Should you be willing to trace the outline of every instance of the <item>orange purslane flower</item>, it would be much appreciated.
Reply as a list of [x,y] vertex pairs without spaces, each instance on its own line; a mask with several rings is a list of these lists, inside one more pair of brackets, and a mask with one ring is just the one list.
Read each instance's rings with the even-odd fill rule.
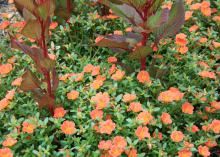
[[54,114],[54,118],[61,118],[65,116],[66,112],[66,109],[65,111],[63,107],[57,107],[56,109],[55,107]]
[[12,65],[13,64],[6,63],[8,64],[4,64],[0,65],[0,73],[1,75],[5,75],[11,72],[13,68]]
[[107,61],[109,62],[107,63],[116,63],[117,62],[117,58],[115,57],[109,57]]
[[199,131],[200,130],[196,125],[192,125],[194,126],[188,128],[188,131],[195,133]]
[[170,136],[172,140],[172,141],[177,142],[181,142],[183,140],[184,136],[184,134],[180,131],[173,131]]
[[142,108],[142,104],[138,102],[133,102],[131,103],[130,104],[130,105],[128,109],[128,111],[132,111],[136,113],[137,112],[139,112],[143,110]]
[[149,130],[146,126],[142,127],[144,126],[140,126],[136,129],[135,134],[138,138],[139,140],[143,140],[145,138],[150,138],[150,135]]
[[7,28],[10,24],[10,22],[8,21],[4,21],[0,23],[0,30],[3,30]]
[[83,72],[87,73],[91,73],[93,69],[94,66],[92,64],[88,64],[84,67]]
[[182,112],[188,114],[193,114],[194,106],[193,108],[193,104],[192,106],[189,102],[185,102],[182,106]]
[[0,111],[6,108],[10,103],[10,102],[7,98],[3,98],[5,99],[0,100]]
[[216,77],[216,76],[214,72],[205,71],[201,71],[200,73],[199,71],[199,76],[204,77],[202,78],[206,78],[215,79]]
[[144,124],[145,125],[149,124],[153,119],[153,117],[150,112],[146,111],[142,111],[144,112],[139,113],[137,117],[137,120]]
[[125,94],[123,97],[122,101],[126,103],[129,102],[134,101],[136,99],[136,95],[134,94]]
[[23,129],[22,127],[22,131],[27,133],[31,134],[35,131],[33,130],[37,127],[35,125],[25,121],[25,122],[22,123]]
[[0,157],[13,157],[13,154],[10,148],[1,148],[0,151]]
[[109,93],[103,92],[105,93],[102,93],[101,92],[97,94],[91,98],[91,102],[94,103],[95,103],[96,107],[96,109],[103,109],[108,106],[109,102],[110,102],[110,98],[108,94]]
[[212,11],[210,7],[210,2],[206,1],[203,1],[201,4],[201,5],[200,9],[203,15],[206,16],[211,16]]
[[116,126],[114,122],[110,119],[109,120],[103,121],[99,123],[100,125],[100,126],[99,130],[101,134],[109,134],[110,135],[115,128]]
[[19,87],[20,86],[22,81],[22,77],[18,77],[20,78],[16,78],[11,84],[13,86],[18,86]]
[[104,83],[104,81],[99,79],[95,79],[91,84],[90,86],[92,86],[90,87],[96,90],[100,88]]
[[162,123],[165,124],[171,124],[172,122],[172,121],[171,117],[169,113],[163,112],[160,118],[161,118]]
[[186,11],[185,14],[185,21],[189,20],[192,16],[193,12],[194,11]]
[[117,136],[113,138],[112,143],[113,145],[119,148],[125,149],[126,145],[127,147],[127,142],[125,138],[121,136]]
[[188,149],[185,148],[179,151],[178,152],[178,157],[191,157],[192,156],[192,152]]
[[201,146],[201,144],[198,148],[198,151],[201,156],[206,157],[210,156],[209,148],[206,146]]
[[124,151],[125,150],[116,146],[112,145],[109,151],[108,151],[110,155],[109,157],[119,157]]
[[215,133],[218,134],[220,133],[220,120],[218,120],[214,119],[210,125],[210,129]]
[[205,145],[210,148],[215,147],[218,145],[216,141],[215,140],[207,139],[207,143],[206,141]]
[[218,101],[214,101],[210,103],[213,108],[217,110],[220,110],[220,101],[216,102]]
[[192,4],[190,7],[191,10],[196,10],[200,9],[201,5],[200,3],[194,3],[196,4]]
[[79,92],[75,90],[72,91],[68,93],[67,94],[67,98],[70,100],[76,100],[79,96]]
[[116,81],[121,81],[123,78],[125,74],[125,72],[120,70],[118,70],[115,72],[116,73],[112,75],[111,78]]
[[132,148],[128,150],[127,149],[126,153],[128,157],[137,157],[138,155],[137,150],[134,148]]
[[90,113],[90,116],[93,120],[98,119],[102,119],[103,117],[103,111],[101,110],[94,109],[96,110],[92,110]]
[[184,46],[187,45],[188,42],[186,38],[187,36],[185,34],[181,33],[179,34],[177,34],[176,37],[176,44],[180,46]]
[[71,135],[75,133],[76,132],[75,123],[73,121],[69,121],[67,120],[63,122],[61,126],[61,129],[63,133],[67,135]]
[[99,142],[98,148],[102,150],[109,150],[112,145],[112,142],[109,140],[105,141],[103,140]]
[[[2,143],[3,146],[6,147],[10,147],[16,144],[17,142],[17,140],[13,138],[9,137],[5,139]],[[1,155],[1,154],[0,153],[0,155]]]
[[137,76],[137,80],[141,83],[145,83],[150,84],[151,82],[149,73],[146,71],[140,71]]
[[182,93],[176,88],[172,87],[167,91],[161,92],[158,98],[158,100],[165,103],[169,103],[174,101],[178,101],[182,99],[184,95],[184,93]]

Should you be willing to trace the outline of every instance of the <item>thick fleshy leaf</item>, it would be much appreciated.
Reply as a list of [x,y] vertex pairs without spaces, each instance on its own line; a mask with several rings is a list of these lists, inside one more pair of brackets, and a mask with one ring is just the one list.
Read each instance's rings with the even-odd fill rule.
[[38,15],[45,20],[47,20],[47,18],[54,14],[55,9],[56,8],[55,1],[55,0],[48,0],[46,1],[42,4],[37,7],[37,11]]
[[36,7],[36,3],[35,5],[34,0],[14,0],[14,2],[20,7],[24,7],[21,9],[25,8],[31,12],[35,12],[34,11]]
[[47,107],[50,105],[53,105],[55,102],[54,98],[51,97],[46,93],[40,89],[37,89],[32,91],[33,95],[33,96],[35,100],[38,104],[40,108]]
[[153,52],[152,48],[149,46],[139,46],[141,47],[137,47],[133,52],[128,55],[128,58],[131,59],[137,59],[138,60],[147,56],[150,55],[151,52]]
[[174,35],[179,31],[181,27],[184,23],[185,19],[185,13],[184,4],[182,0],[176,0],[175,4],[172,7],[169,16],[168,21],[157,29],[156,29],[155,33],[156,37],[156,43],[158,43],[160,39]]
[[40,82],[38,78],[29,70],[28,70],[23,74],[22,79],[22,81],[20,86],[21,90],[26,91],[32,91],[36,89],[40,89]]
[[42,30],[41,29],[40,23],[36,20],[29,20],[24,27],[21,32],[23,35],[29,38],[36,39],[40,39]]

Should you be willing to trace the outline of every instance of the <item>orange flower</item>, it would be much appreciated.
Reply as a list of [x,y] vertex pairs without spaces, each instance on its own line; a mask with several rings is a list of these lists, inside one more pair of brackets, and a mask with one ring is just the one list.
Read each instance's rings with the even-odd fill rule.
[[185,34],[181,33],[179,34],[177,34],[176,37],[176,44],[180,46],[184,46],[187,45],[188,42],[186,38],[187,36]]
[[141,83],[145,83],[150,84],[151,82],[149,73],[146,71],[140,71],[137,76],[137,80]]
[[4,22],[0,23],[0,30],[3,30],[7,28],[10,24],[10,22],[8,21],[2,21]]
[[200,3],[194,3],[196,4],[192,4],[190,7],[191,10],[196,10],[200,9],[201,5]]
[[79,92],[75,90],[70,91],[72,92],[67,93],[67,98],[70,100],[76,100],[79,96]]
[[150,112],[146,111],[142,111],[144,112],[139,113],[137,117],[137,120],[144,124],[145,125],[149,124],[153,119],[153,117]]
[[0,151],[0,157],[13,157],[13,154],[10,148],[1,148]]
[[127,156],[130,157],[137,157],[138,156],[137,151],[135,148],[132,148],[127,151],[126,152]]
[[174,101],[178,101],[182,99],[184,95],[184,93],[182,93],[176,88],[172,87],[167,91],[161,92],[158,98],[158,100],[165,103],[169,103]]
[[105,141],[103,140],[99,142],[98,148],[102,150],[109,150],[112,145],[112,142],[109,140]]
[[182,106],[182,112],[188,114],[193,114],[194,107],[188,102],[185,102]]
[[136,95],[134,94],[125,94],[123,97],[122,101],[126,103],[129,102],[134,101],[136,99]]
[[117,69],[116,65],[114,63],[109,70],[108,74],[109,72],[109,75],[112,75]]
[[120,70],[118,70],[114,73],[116,74],[113,74],[111,78],[116,81],[121,81],[123,78],[125,74],[125,72]]
[[204,37],[201,37],[199,40],[200,43],[206,43],[208,39]]
[[185,21],[189,20],[192,16],[193,12],[194,11],[186,11],[185,14]]
[[172,122],[172,121],[171,117],[169,113],[163,112],[160,118],[161,118],[162,123],[167,124],[171,124]]
[[1,100],[0,103],[0,111],[4,109],[9,105],[10,101],[6,98],[5,98]]
[[79,74],[75,74],[75,81],[78,82],[82,81],[84,77],[84,73],[77,73]]
[[112,157],[118,157],[125,151],[123,149],[116,146],[112,145],[109,151],[108,151],[111,156]]
[[154,131],[153,133],[153,137],[156,138],[160,139],[158,140],[163,140],[163,134],[160,132],[158,132]]
[[32,134],[33,133],[35,128],[36,128],[36,126],[30,123],[25,121],[25,122],[22,123],[23,129],[22,127],[22,131],[27,133]]
[[200,73],[199,71],[199,76],[203,77],[201,78],[206,78],[215,79],[216,77],[214,72],[205,71],[201,71]]
[[87,73],[91,73],[93,69],[94,66],[92,64],[88,64],[84,67],[83,72]]
[[63,107],[57,107],[56,109],[55,107],[54,114],[54,118],[61,118],[65,116],[66,112],[66,109],[65,111]]
[[[17,140],[13,138],[9,137],[5,139],[2,143],[3,146],[6,147],[10,147],[16,144],[17,142]],[[1,155],[1,154],[0,153],[0,155]]]
[[211,105],[214,109],[219,110],[220,110],[220,100],[219,102],[215,101],[214,101],[210,103],[212,104]]
[[107,63],[116,63],[117,62],[117,58],[113,56],[114,57],[108,57],[107,61],[109,62]]
[[201,11],[203,15],[209,17],[207,16],[211,16],[212,11],[210,7],[208,8],[201,8]]
[[10,73],[13,68],[11,64],[7,63],[8,64],[4,64],[0,65],[0,74],[3,75]]
[[140,126],[136,129],[135,134],[138,138],[140,140],[142,140],[147,137],[147,138],[151,138],[150,137],[149,129],[145,126],[145,127]]
[[71,135],[75,133],[76,132],[75,123],[73,121],[69,121],[67,120],[63,122],[61,126],[61,129],[63,133],[67,135]]
[[170,136],[172,140],[172,141],[177,142],[181,142],[183,140],[184,136],[184,134],[180,131],[173,131]]
[[132,111],[136,113],[137,112],[143,111],[142,110],[142,104],[138,102],[134,102],[130,103],[130,105],[128,109],[128,111]]
[[116,127],[115,123],[111,120],[110,119],[105,121],[100,122],[100,129],[99,130],[101,134],[106,134],[110,135],[115,128]]
[[5,97],[6,99],[11,100],[13,99],[15,94],[15,90],[12,90],[8,91]]
[[206,143],[205,144],[206,146],[210,148],[215,147],[218,145],[216,141],[214,140],[208,139]]
[[180,52],[182,54],[186,54],[188,51],[188,47],[186,46],[182,46],[178,48],[178,52]]
[[189,30],[190,32],[194,32],[198,30],[199,26],[195,25],[194,25],[190,27]]
[[92,110],[90,113],[90,116],[93,120],[98,119],[102,119],[103,115],[103,111],[101,110],[94,109],[96,110]]
[[178,152],[178,157],[191,157],[192,156],[192,152],[190,150],[183,148],[185,149],[183,149],[179,151]]
[[194,125],[190,128],[188,128],[188,130],[194,133],[198,132],[199,130],[199,128],[195,125]]
[[20,86],[22,81],[22,77],[18,77],[20,78],[16,78],[11,84],[13,86],[18,86],[19,87]]
[[92,88],[96,90],[100,88],[104,83],[103,80],[98,79],[94,80],[91,84],[91,88]]
[[94,103],[95,103],[96,107],[96,109],[102,109],[108,106],[110,99],[109,95],[107,94],[109,93],[104,92],[106,93],[101,93],[101,92],[97,94],[91,98],[91,102]]
[[94,76],[101,74],[100,73],[100,66],[93,66],[91,75]]
[[58,23],[56,22],[52,22],[50,25],[49,29],[51,30],[55,29],[58,25]]
[[218,134],[220,133],[220,120],[218,120],[214,119],[210,125],[211,130],[215,133]]
[[198,151],[201,156],[206,157],[210,156],[209,148],[206,146],[201,146],[201,144],[198,148]]
[[125,149],[126,145],[127,147],[127,142],[125,138],[121,136],[117,136],[113,138],[112,143],[113,145],[119,148]]
[[220,46],[220,42],[218,42],[212,41],[212,43],[215,48],[219,48]]

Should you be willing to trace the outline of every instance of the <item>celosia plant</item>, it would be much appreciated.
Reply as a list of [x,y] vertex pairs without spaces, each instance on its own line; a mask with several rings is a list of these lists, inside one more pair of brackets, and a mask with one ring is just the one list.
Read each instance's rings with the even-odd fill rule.
[[[176,34],[180,29],[185,20],[185,16],[184,5],[182,0],[176,0],[171,9],[166,8],[162,9],[161,7],[164,0],[139,0],[135,1],[127,0],[102,0],[98,2],[100,2],[111,8],[112,11],[117,15],[121,17],[126,21],[133,25],[133,29],[134,33],[130,32],[125,35],[115,34],[110,34],[106,36],[99,36],[96,40],[96,46],[104,47],[108,47],[113,49],[117,51],[125,51],[129,52],[128,59],[136,59],[140,60],[141,64],[141,69],[146,71],[146,56],[150,55],[154,48],[156,48],[159,40],[163,38],[172,36]],[[152,47],[149,41],[150,34],[154,34],[154,43]]]
[[[26,54],[30,56],[34,62],[38,73],[44,76],[40,79],[29,69],[27,69],[22,78],[22,81],[20,87],[25,92],[29,91],[33,93],[34,98],[40,107],[47,107],[52,114],[53,114],[55,106],[55,92],[58,86],[58,82],[59,82],[55,66],[55,60],[51,59],[48,51],[47,44],[49,40],[49,28],[51,21],[51,15],[52,17],[56,8],[56,4],[54,0],[43,0],[39,1],[29,0],[15,0],[15,2],[19,8],[17,9],[22,9],[23,16],[26,22],[26,24],[20,33],[26,37],[36,40],[38,47],[31,47],[15,39],[15,37],[11,37],[11,44],[12,48],[22,50]],[[46,83],[47,87],[42,86]]]

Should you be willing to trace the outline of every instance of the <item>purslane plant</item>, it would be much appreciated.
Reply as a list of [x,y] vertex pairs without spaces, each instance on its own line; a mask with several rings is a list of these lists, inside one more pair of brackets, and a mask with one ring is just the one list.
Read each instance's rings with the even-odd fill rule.
[[[172,36],[176,34],[184,23],[185,19],[185,15],[184,4],[182,0],[178,0],[173,4],[171,9],[166,8],[162,9],[162,5],[164,0],[100,0],[100,2],[111,8],[111,9],[115,14],[124,19],[128,22],[133,25],[133,32],[130,32],[125,35],[120,35],[112,34],[104,36],[99,36],[96,40],[95,46],[108,47],[120,52],[122,51],[129,52],[128,58],[132,59],[136,59],[140,60],[141,64],[141,69],[146,71],[146,56],[150,55],[153,50],[153,47],[157,47],[158,42],[163,38]],[[154,36],[154,44],[155,45],[151,46],[149,41],[149,37],[152,33]]]
[[54,14],[56,8],[56,4],[55,0],[15,0],[15,2],[22,10],[23,16],[26,22],[26,24],[22,30],[21,29],[21,34],[28,38],[35,39],[37,44],[37,46],[32,47],[24,44],[11,35],[11,47],[20,50],[31,57],[35,64],[36,70],[40,77],[38,77],[29,69],[26,70],[22,77],[22,82],[20,88],[25,92],[32,92],[33,96],[35,100],[38,104],[40,108],[44,107],[48,108],[52,115],[55,107],[55,92],[58,86],[59,81],[55,66],[55,60],[50,59],[47,44],[49,40],[49,27],[51,22],[51,18]]

